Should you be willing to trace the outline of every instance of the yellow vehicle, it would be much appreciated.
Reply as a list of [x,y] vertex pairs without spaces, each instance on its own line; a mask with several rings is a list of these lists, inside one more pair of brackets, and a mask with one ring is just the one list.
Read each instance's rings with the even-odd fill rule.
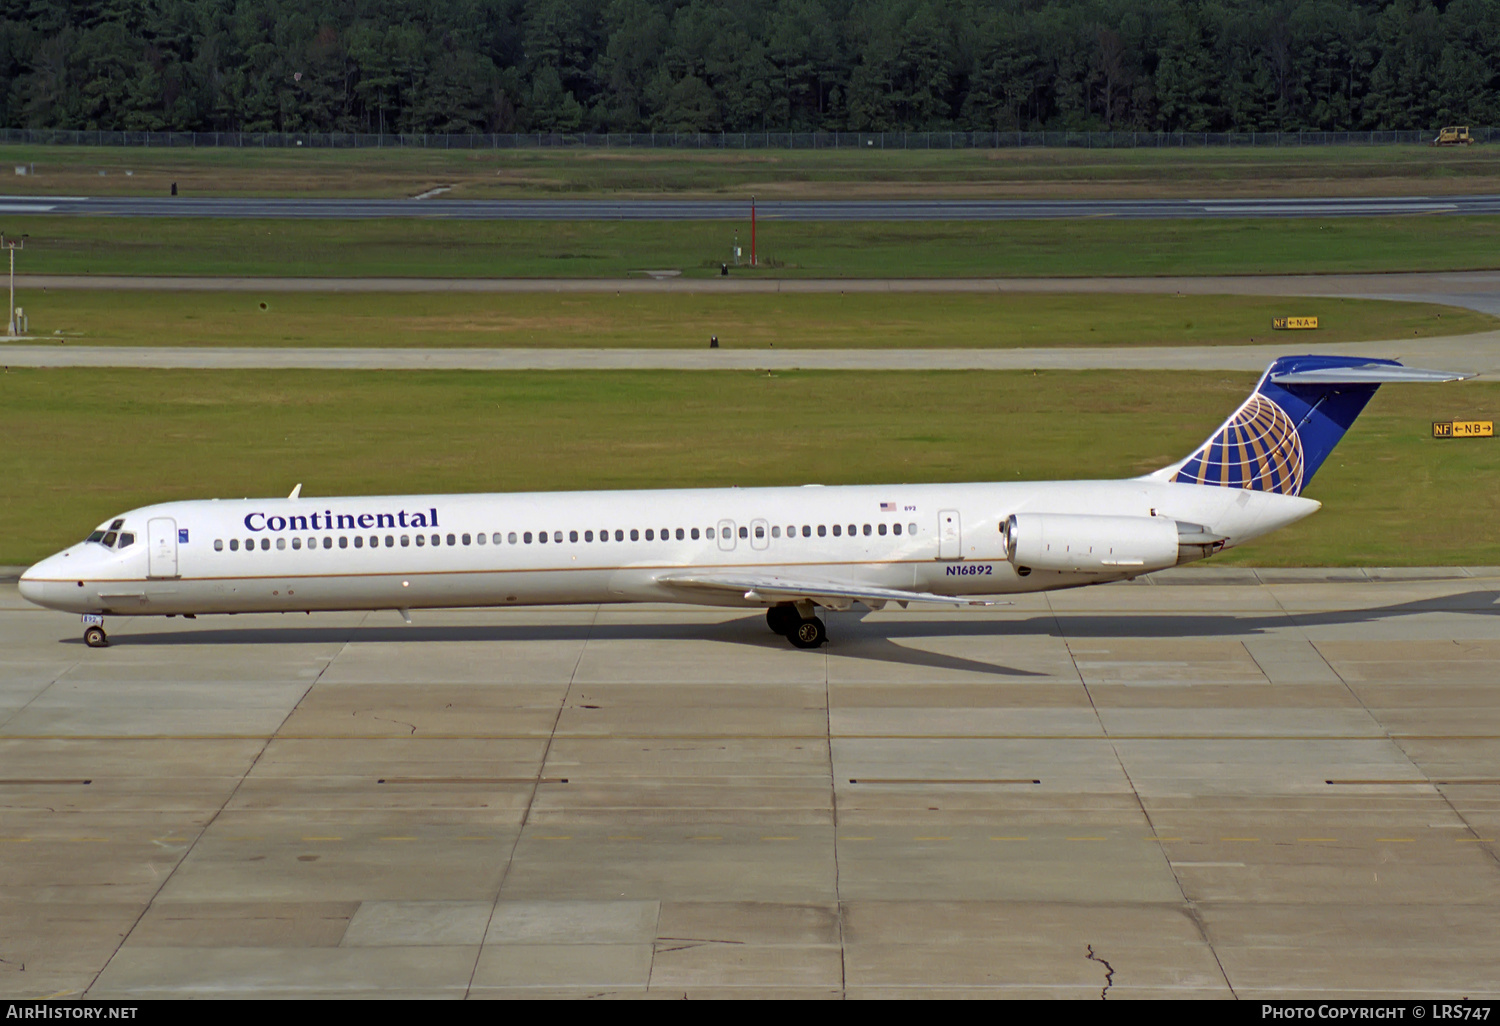
[[1452,126],[1441,128],[1437,137],[1430,144],[1434,146],[1449,145],[1467,145],[1472,144],[1473,140],[1468,126]]

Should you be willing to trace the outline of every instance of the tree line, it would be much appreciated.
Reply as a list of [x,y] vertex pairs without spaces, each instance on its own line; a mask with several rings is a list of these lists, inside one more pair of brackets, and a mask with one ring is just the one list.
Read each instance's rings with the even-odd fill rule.
[[1500,125],[1500,0],[665,0],[0,0],[0,94],[4,127],[164,131],[330,132],[1079,130],[1248,131],[1429,129],[1442,124]]

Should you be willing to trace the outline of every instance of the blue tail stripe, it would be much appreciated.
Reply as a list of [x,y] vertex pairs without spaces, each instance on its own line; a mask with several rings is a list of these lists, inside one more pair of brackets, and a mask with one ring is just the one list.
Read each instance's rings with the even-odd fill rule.
[[1324,356],[1296,356],[1278,358],[1263,376],[1255,392],[1217,433],[1192,454],[1175,473],[1173,481],[1277,492],[1292,495],[1299,495],[1379,388],[1378,383],[1276,384],[1271,378],[1288,373],[1376,364],[1400,366],[1396,361]]

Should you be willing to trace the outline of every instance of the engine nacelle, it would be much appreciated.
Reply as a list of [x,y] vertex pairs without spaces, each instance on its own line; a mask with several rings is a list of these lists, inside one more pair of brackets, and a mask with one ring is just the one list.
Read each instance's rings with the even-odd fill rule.
[[1179,559],[1179,523],[1171,518],[1155,517],[1023,513],[1010,516],[1004,528],[1007,558],[1015,567],[1037,570],[1095,573],[1145,572],[1175,566]]

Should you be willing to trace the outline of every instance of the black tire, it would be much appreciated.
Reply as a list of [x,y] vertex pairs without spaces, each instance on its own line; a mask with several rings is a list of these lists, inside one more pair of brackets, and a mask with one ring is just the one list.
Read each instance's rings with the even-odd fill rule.
[[768,627],[776,634],[787,638],[801,620],[793,605],[784,604],[769,607],[767,611],[766,618]]
[[827,642],[826,627],[822,620],[816,617],[800,620],[793,631],[787,636],[794,646],[803,649],[817,649]]
[[109,643],[106,635],[103,629],[98,626],[89,626],[84,633],[84,640],[87,646],[93,648],[99,648],[108,647]]

